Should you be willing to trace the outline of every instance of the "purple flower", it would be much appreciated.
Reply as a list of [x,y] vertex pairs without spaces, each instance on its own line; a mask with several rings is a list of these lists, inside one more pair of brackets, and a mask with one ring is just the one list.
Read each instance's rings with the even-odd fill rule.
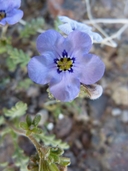
[[16,23],[21,19],[23,15],[23,10],[22,12],[19,8],[21,3],[21,0],[0,0],[0,25],[5,25],[7,24],[12,25]]
[[92,27],[91,27],[87,25],[76,21],[65,16],[60,16],[58,17],[59,19],[63,24],[58,26],[59,29],[63,32],[68,35],[70,33],[75,30],[78,30],[83,32],[87,34],[91,37],[93,43],[94,41],[97,42],[102,42],[103,39],[102,38],[98,33],[92,31]]
[[43,85],[49,83],[49,89],[52,95],[57,99],[64,102],[71,101],[78,96],[80,89],[80,83],[87,85],[93,84],[99,80],[100,80],[104,73],[105,68],[104,64],[99,57],[93,54],[89,54],[89,50],[91,49],[92,43],[90,37],[86,34],[82,32],[78,31],[74,31],[69,34],[67,38],[65,38],[57,32],[53,30],[49,30],[39,36],[37,40],[37,49],[41,56],[36,56],[31,59],[28,64],[28,72],[30,79],[39,84]]

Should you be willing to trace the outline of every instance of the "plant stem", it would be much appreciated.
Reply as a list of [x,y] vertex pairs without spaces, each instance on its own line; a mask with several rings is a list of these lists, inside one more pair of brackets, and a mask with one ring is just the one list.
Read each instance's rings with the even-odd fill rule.
[[48,151],[48,148],[44,147],[38,143],[36,139],[31,135],[28,136],[24,133],[26,132],[19,129],[17,129],[17,128],[13,126],[13,124],[5,119],[5,123],[16,133],[23,136],[28,137],[32,143],[35,147],[40,159],[43,158]]
[[41,151],[40,150],[42,147],[32,135],[28,135],[30,136],[27,136],[33,144],[35,146],[36,150],[38,153],[38,155],[42,157],[41,155]]
[[2,27],[1,39],[2,38],[4,38],[6,34],[8,27],[7,23],[6,25]]

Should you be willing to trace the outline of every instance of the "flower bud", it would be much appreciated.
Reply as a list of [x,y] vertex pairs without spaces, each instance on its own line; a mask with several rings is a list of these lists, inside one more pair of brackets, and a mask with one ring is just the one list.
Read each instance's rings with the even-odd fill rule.
[[81,84],[80,93],[79,92],[79,97],[83,97],[81,98],[86,97],[87,97],[93,100],[98,98],[102,95],[103,91],[103,90],[102,86],[98,85],[99,84],[85,85]]

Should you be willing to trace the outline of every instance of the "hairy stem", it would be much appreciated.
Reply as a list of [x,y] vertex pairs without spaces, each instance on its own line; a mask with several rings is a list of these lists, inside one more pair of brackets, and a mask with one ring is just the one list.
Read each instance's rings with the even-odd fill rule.
[[29,139],[35,147],[37,152],[39,156],[39,158],[43,158],[48,150],[48,148],[44,147],[38,143],[36,139],[31,135],[26,136],[28,135],[26,135],[25,131],[23,131],[19,129],[18,129],[9,121],[5,120],[5,122],[16,134],[24,136],[29,138]]

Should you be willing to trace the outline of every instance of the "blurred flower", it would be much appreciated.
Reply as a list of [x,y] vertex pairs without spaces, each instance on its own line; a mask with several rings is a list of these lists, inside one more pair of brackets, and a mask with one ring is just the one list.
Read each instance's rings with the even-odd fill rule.
[[30,79],[39,84],[43,85],[49,83],[49,89],[51,93],[57,99],[64,102],[72,100],[78,96],[80,89],[80,84],[82,83],[86,85],[94,84],[96,82],[103,76],[105,67],[103,62],[101,61],[99,57],[93,54],[89,54],[89,50],[91,49],[92,43],[90,37],[86,34],[82,32],[78,31],[74,31],[69,34],[67,38],[65,38],[57,32],[53,30],[49,30],[39,36],[37,40],[37,49],[41,55],[33,57],[28,64],[28,72]]
[[12,25],[16,23],[21,19],[23,15],[23,10],[22,12],[19,8],[21,4],[21,0],[0,0],[0,25],[5,25],[7,24]]
[[102,38],[98,33],[94,32],[93,32],[91,27],[86,25],[86,24],[81,23],[71,19],[65,16],[60,16],[58,17],[60,21],[64,23],[65,24],[63,24],[59,26],[58,26],[60,30],[64,32],[64,33],[68,35],[70,33],[75,30],[78,30],[87,34],[91,37],[92,41],[101,42],[102,42],[103,39]]

